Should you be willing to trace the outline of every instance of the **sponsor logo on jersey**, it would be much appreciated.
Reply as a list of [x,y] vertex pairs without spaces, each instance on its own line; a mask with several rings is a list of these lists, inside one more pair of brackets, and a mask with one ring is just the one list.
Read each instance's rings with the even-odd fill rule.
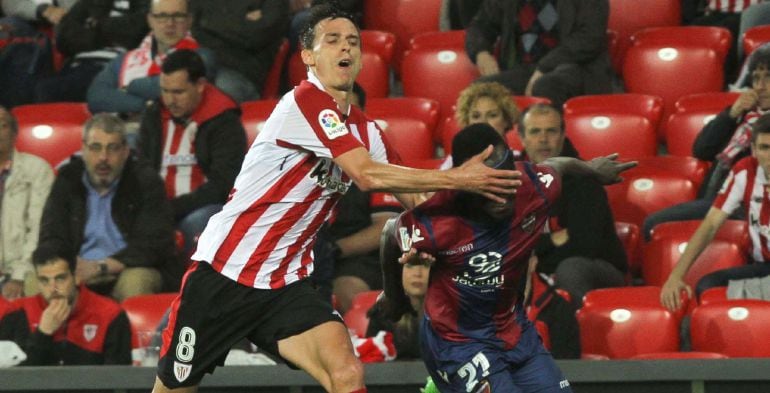
[[190,364],[186,364],[178,362],[179,361],[174,361],[173,371],[176,379],[180,382],[182,382],[188,378],[190,374],[191,366]]
[[553,175],[549,174],[544,174],[540,172],[539,171],[537,175],[540,181],[540,182],[544,184],[546,188],[549,188],[554,179]]
[[164,154],[162,160],[162,167],[175,166],[193,166],[197,165],[197,157],[193,154]]
[[421,232],[419,228],[417,228],[413,225],[411,229],[411,235],[409,230],[405,227],[400,227],[398,229],[400,245],[402,252],[407,252],[411,249],[413,244],[424,240],[424,237],[420,236]]
[[493,251],[486,253],[483,252],[472,256],[468,259],[467,264],[469,268],[462,272],[462,274],[454,277],[453,281],[461,285],[480,288],[483,287],[491,287],[498,288],[502,286],[504,282],[504,276],[500,274],[502,259],[502,254]]
[[528,233],[532,233],[536,222],[536,218],[534,213],[532,213],[526,217],[522,220],[521,227],[523,231]]
[[327,137],[331,140],[335,139],[338,137],[348,134],[348,130],[344,123],[340,119],[336,112],[330,109],[325,109],[320,112],[318,116],[318,121]]
[[83,327],[83,336],[88,342],[92,341],[95,337],[98,330],[98,325],[94,324],[85,324]]
[[560,389],[564,389],[570,386],[570,385],[569,381],[565,379],[560,381],[559,384]]
[[318,186],[333,192],[346,193],[349,188],[349,182],[342,181],[342,171],[334,165],[331,159],[326,158],[318,159],[318,162],[309,175],[310,178],[314,179]]

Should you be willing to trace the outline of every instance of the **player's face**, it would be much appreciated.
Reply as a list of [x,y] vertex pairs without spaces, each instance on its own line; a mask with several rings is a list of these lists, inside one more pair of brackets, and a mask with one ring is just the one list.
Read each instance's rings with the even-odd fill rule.
[[470,112],[468,116],[469,124],[487,123],[491,126],[502,136],[511,126],[505,118],[503,111],[495,101],[488,97],[482,96],[474,101],[470,108]]
[[192,16],[188,13],[187,4],[187,0],[153,0],[148,19],[148,23],[154,36],[158,42],[165,46],[170,47],[177,44],[185,35],[191,26],[192,20]]
[[535,163],[539,163],[548,158],[558,156],[561,152],[564,141],[564,133],[561,127],[560,117],[557,113],[549,111],[549,112],[540,113],[530,112],[526,114],[523,123],[525,127],[522,143],[531,161]]
[[427,292],[430,270],[430,266],[419,264],[405,264],[403,268],[402,277],[402,281],[405,293],[411,298],[423,298]]
[[756,137],[756,141],[752,145],[752,154],[756,157],[758,161],[760,166],[764,169],[766,176],[770,175],[770,134],[766,133],[759,133]]
[[39,287],[42,295],[48,303],[53,299],[60,298],[66,299],[70,305],[74,302],[77,291],[77,286],[75,276],[70,270],[67,262],[63,258],[36,267],[36,271]]
[[194,82],[189,80],[188,74],[187,70],[182,69],[168,74],[161,73],[160,78],[161,97],[164,104],[174,118],[187,118],[193,113],[200,103],[205,87],[205,82],[202,78]]
[[107,133],[100,129],[95,127],[90,129],[84,142],[82,153],[87,173],[92,185],[99,189],[107,188],[119,177],[128,158],[130,152],[125,140],[117,133]]
[[312,49],[302,49],[301,54],[303,63],[311,68],[318,79],[325,88],[341,91],[350,91],[357,76],[361,69],[361,55],[360,34],[353,22],[345,18],[337,18],[333,19],[326,19],[318,23],[315,28],[315,37]]

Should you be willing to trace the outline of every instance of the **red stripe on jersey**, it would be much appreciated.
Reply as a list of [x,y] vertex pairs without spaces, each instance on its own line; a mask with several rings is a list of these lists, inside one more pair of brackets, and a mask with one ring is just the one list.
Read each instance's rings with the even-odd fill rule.
[[198,268],[200,264],[198,261],[192,261],[188,269],[182,279],[180,295],[178,295],[172,302],[170,309],[168,323],[166,327],[162,332],[162,345],[159,354],[160,357],[164,357],[168,350],[171,342],[173,338],[172,335],[174,332],[177,319],[178,309],[181,302],[181,295],[190,274]]
[[[270,284],[271,288],[279,288],[286,285],[285,276],[291,261],[299,250],[309,237],[313,236],[320,228],[329,212],[339,198],[331,198],[326,200],[323,207],[294,243],[288,249],[287,254],[280,263],[280,265],[271,275],[271,280]],[[315,242],[315,238],[308,247],[302,259],[302,263],[301,267],[306,271],[306,258],[308,255],[308,250],[311,250]],[[304,211],[301,213],[304,215]],[[310,206],[309,202],[307,205]]]
[[[312,202],[320,197],[322,190],[320,187],[316,187],[309,193],[301,203],[295,204],[275,223],[269,229],[260,242],[258,247],[254,251],[240,273],[238,278],[238,282],[247,286],[253,286],[256,277],[264,262],[274,250],[279,241],[290,228],[301,219],[312,205]],[[290,259],[296,255],[290,249],[287,254]],[[286,260],[282,260],[278,270],[282,269],[285,261]]]
[[305,278],[309,275],[308,271],[308,267],[313,260],[311,256],[311,253],[314,247],[316,239],[314,239],[312,243],[307,247],[301,259],[301,267],[297,271],[297,275],[300,280]]
[[225,239],[219,247],[212,262],[212,267],[220,273],[226,262],[230,257],[249,229],[260,217],[270,205],[269,201],[280,200],[295,186],[313,169],[315,161],[314,157],[308,156],[290,170],[260,198],[240,214],[233,224],[230,231]]
[[[761,246],[761,254],[764,261],[769,261],[770,251],[768,247],[768,242],[770,239],[761,231],[759,231],[759,238]],[[770,207],[767,203],[762,203],[760,210],[760,217],[759,219],[760,225],[770,222]],[[768,200],[768,194],[767,187],[763,187],[763,200]]]

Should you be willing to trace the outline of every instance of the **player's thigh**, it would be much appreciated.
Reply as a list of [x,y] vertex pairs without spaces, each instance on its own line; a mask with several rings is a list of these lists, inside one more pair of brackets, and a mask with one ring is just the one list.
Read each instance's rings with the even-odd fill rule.
[[521,392],[528,393],[571,393],[572,391],[568,381],[556,364],[551,354],[544,350],[542,350],[530,358],[523,364],[519,367],[512,369],[510,373],[512,381],[516,383]]

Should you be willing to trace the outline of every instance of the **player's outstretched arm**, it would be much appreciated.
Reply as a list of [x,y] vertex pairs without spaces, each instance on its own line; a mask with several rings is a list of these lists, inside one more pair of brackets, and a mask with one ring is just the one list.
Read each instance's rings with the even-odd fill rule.
[[590,161],[584,161],[569,157],[554,157],[544,160],[541,164],[553,167],[560,175],[576,174],[574,175],[589,175],[593,176],[603,184],[610,184],[617,183],[622,181],[621,173],[637,165],[637,161],[621,162],[617,161],[618,155],[616,152],[607,156],[594,158]]
[[517,187],[521,185],[521,173],[517,171],[493,169],[484,164],[484,159],[490,155],[492,151],[491,146],[483,152],[475,156],[459,167],[444,171],[415,169],[380,163],[372,160],[365,148],[357,148],[349,151],[335,158],[335,163],[364,191],[384,191],[396,193],[403,193],[433,191],[444,189],[460,190],[480,194],[498,202],[505,202],[504,196],[514,194]]

